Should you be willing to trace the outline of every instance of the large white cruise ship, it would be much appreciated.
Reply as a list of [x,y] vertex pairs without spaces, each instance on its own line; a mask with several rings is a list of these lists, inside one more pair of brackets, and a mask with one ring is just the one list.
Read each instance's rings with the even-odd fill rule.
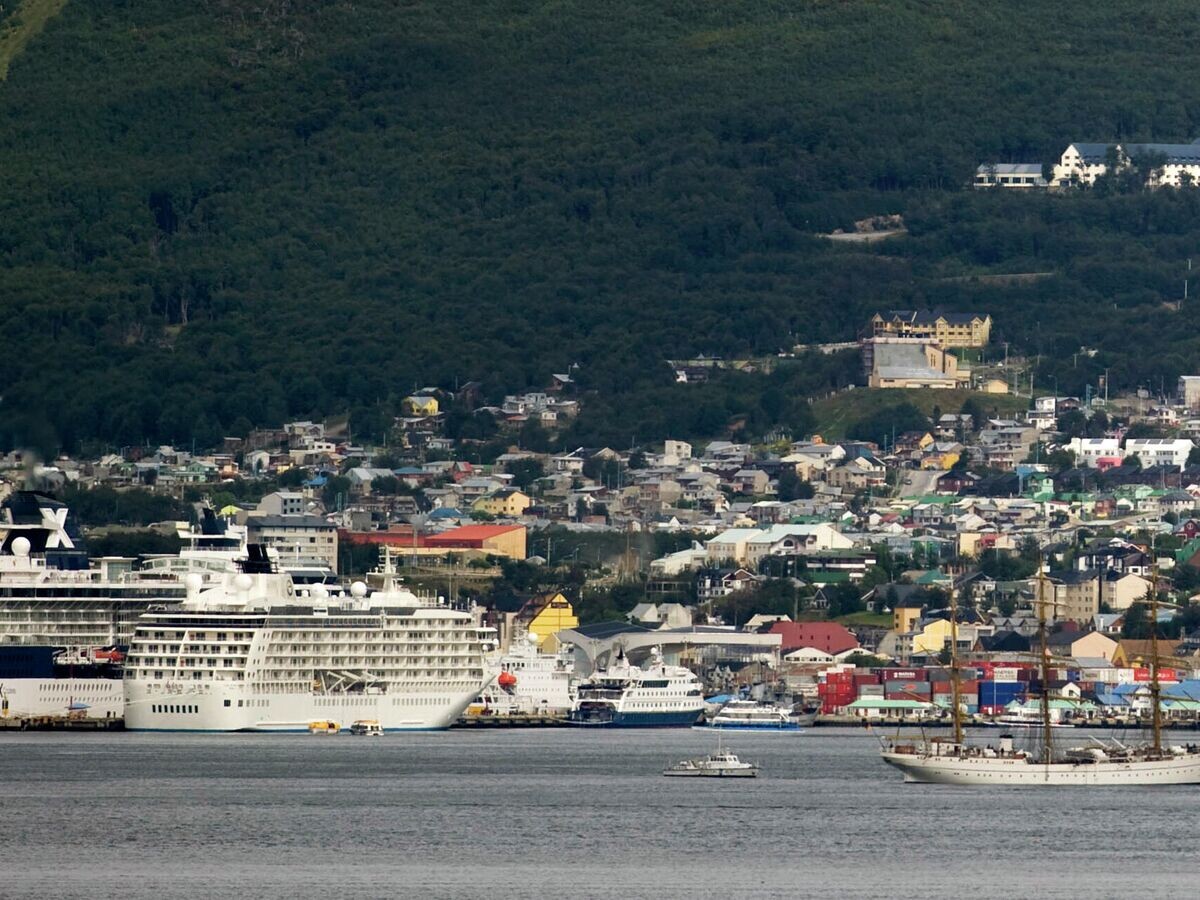
[[[131,559],[112,557],[90,560],[66,505],[45,494],[20,490],[5,501],[0,518],[0,715],[29,716],[78,714],[101,718],[121,716],[123,705],[121,670],[124,649],[140,615],[152,606],[181,601],[186,593],[178,576],[159,573],[143,577]],[[184,560],[182,564],[189,570],[211,563]]]
[[576,698],[569,716],[570,724],[591,726],[630,727],[690,726],[698,722],[704,707],[701,683],[694,673],[683,667],[666,665],[655,647],[649,664],[645,669],[630,665],[623,655],[607,668],[596,672],[577,686]]
[[373,593],[361,582],[354,583],[348,597],[331,598],[322,586],[299,592],[286,574],[277,573],[261,548],[252,545],[243,571],[225,576],[219,585],[205,590],[197,574],[186,575],[187,599],[176,607],[149,612],[140,619],[125,664],[125,726],[132,730],[225,731],[308,731],[312,722],[332,722],[347,730],[355,720],[375,720],[386,730],[447,728],[494,676],[486,671],[473,619],[467,612],[423,601],[396,585]]

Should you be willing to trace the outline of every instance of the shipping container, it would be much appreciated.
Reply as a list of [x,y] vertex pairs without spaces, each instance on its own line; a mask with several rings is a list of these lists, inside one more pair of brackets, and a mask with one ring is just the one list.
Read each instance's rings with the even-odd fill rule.
[[857,672],[854,677],[855,684],[881,684],[881,678],[878,673],[870,672]]
[[878,698],[884,696],[884,686],[875,684],[863,684],[858,687],[857,695],[861,698],[866,697]]
[[922,669],[898,669],[896,670],[885,670],[883,674],[884,681],[923,681],[927,680],[928,674],[926,670]]
[[1015,667],[1000,667],[998,666],[993,669],[990,681],[999,682],[1017,682],[1020,670]]

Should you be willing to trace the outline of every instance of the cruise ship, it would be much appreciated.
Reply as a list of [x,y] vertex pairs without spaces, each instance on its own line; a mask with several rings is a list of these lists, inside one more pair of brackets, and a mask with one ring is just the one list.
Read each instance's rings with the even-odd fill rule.
[[577,686],[577,694],[568,719],[571,724],[585,726],[634,727],[690,726],[699,720],[704,708],[701,682],[688,668],[665,665],[656,647],[647,668],[640,668],[632,665],[621,655],[611,667],[598,671]]
[[252,545],[240,572],[226,574],[219,584],[205,589],[199,574],[185,575],[186,599],[175,607],[151,611],[139,620],[125,663],[125,726],[132,730],[211,731],[308,731],[311,722],[322,721],[347,730],[354,721],[377,720],[385,731],[443,729],[451,725],[494,676],[486,668],[471,614],[442,603],[423,601],[397,583],[373,592],[362,582],[353,583],[348,596],[332,598],[322,584],[299,590],[260,547]]
[[[120,717],[123,707],[121,662],[138,617],[152,606],[182,601],[186,592],[179,578],[160,573],[146,578],[134,569],[134,560],[113,557],[91,560],[67,505],[45,494],[18,490],[0,508],[0,698],[0,715],[78,715]],[[204,565],[185,561],[184,566]]]

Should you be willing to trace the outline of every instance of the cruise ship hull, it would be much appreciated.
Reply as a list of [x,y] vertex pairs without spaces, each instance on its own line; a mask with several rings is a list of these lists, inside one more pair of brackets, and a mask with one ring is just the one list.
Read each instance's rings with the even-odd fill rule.
[[694,725],[699,720],[701,709],[682,711],[642,712],[614,712],[608,715],[604,714],[581,715],[577,712],[573,712],[568,720],[571,725],[586,727],[635,728],[668,727],[686,727]]
[[881,756],[885,762],[901,771],[906,782],[958,785],[997,785],[1014,786],[1037,785],[1066,786],[1074,785],[1103,786],[1189,784],[1200,783],[1200,754],[1172,756],[1159,760],[1035,763],[1022,758],[1002,758],[939,756],[886,752]]
[[0,681],[0,717],[65,716],[72,713],[93,718],[118,718],[123,714],[124,700],[123,681],[118,678],[11,678]]
[[478,693],[478,688],[398,694],[371,694],[336,696],[305,694],[261,694],[220,690],[170,693],[150,690],[147,685],[127,684],[125,711],[125,730],[142,731],[236,732],[307,732],[312,721],[334,721],[345,731],[357,720],[376,720],[387,731],[444,730],[454,723]]

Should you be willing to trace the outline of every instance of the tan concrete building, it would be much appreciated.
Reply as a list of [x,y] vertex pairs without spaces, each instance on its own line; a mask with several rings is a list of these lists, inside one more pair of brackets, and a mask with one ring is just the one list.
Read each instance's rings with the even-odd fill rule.
[[985,314],[914,310],[895,310],[876,314],[870,321],[872,335],[876,337],[903,337],[927,340],[948,348],[983,347],[990,341],[991,317]]

